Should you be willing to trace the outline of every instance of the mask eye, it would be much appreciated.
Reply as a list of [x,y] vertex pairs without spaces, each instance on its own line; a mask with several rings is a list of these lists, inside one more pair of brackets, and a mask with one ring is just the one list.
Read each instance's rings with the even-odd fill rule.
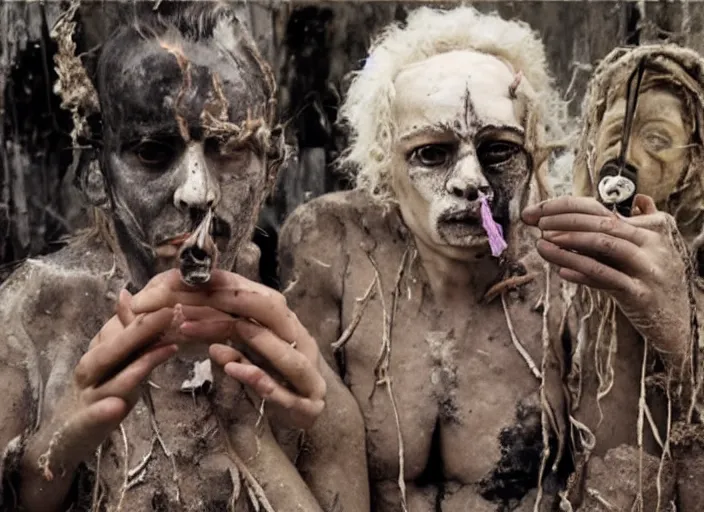
[[480,162],[483,167],[499,165],[508,161],[522,149],[518,144],[506,141],[487,141],[481,143],[478,149],[478,157]]
[[448,164],[450,160],[452,152],[452,146],[447,144],[432,144],[420,147],[412,151],[411,155],[411,159],[426,167],[438,167]]
[[643,141],[646,148],[652,151],[658,152],[669,148],[672,146],[672,142],[670,138],[666,134],[659,132],[654,131],[650,131],[643,135]]
[[158,169],[166,167],[175,157],[175,151],[173,147],[168,144],[162,142],[150,140],[145,140],[133,147],[132,151],[142,165],[149,168]]

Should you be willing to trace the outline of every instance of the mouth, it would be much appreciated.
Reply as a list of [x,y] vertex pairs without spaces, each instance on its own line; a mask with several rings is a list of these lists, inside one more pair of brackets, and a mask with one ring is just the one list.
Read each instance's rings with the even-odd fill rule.
[[438,224],[445,225],[453,225],[476,226],[481,228],[481,218],[479,210],[469,209],[459,211],[446,213],[442,214],[438,220]]
[[[177,256],[182,245],[190,238],[200,222],[196,222],[191,230],[177,235],[171,235],[161,238],[161,240],[155,244],[155,252],[157,257],[162,258],[173,258]],[[212,222],[210,234],[212,238],[219,246],[227,242],[230,238],[231,234],[231,230],[228,223],[219,218],[215,217]]]

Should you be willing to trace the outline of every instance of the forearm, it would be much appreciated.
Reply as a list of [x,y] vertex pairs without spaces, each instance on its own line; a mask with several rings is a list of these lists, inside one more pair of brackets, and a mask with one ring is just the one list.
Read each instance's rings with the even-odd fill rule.
[[347,512],[368,512],[370,508],[365,432],[363,418],[356,401],[349,391],[326,364],[323,372],[327,383],[326,408],[311,429],[307,432],[305,445],[297,465],[309,487],[325,510],[333,510],[335,502],[340,510]]

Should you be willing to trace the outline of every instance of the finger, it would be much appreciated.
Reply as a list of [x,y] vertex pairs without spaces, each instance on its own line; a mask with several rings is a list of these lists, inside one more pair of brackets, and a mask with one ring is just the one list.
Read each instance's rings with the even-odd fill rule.
[[108,320],[90,342],[88,349],[90,351],[96,346],[119,335],[125,328],[116,314]]
[[599,289],[597,282],[589,278],[583,274],[577,271],[565,268],[561,268],[558,273],[561,278],[565,280],[573,283],[587,286],[593,288]]
[[184,305],[202,305],[203,298],[210,296],[217,292],[236,293],[248,291],[266,296],[279,293],[263,284],[252,281],[234,273],[216,269],[212,273],[208,283],[195,287],[189,286],[181,281],[178,273],[163,278],[153,286],[145,288],[133,298],[131,306],[134,313],[140,313],[152,311],[165,307],[171,307],[178,302]]
[[312,423],[324,408],[324,398],[311,398],[298,396],[285,388],[269,376],[259,367],[250,364],[233,362],[225,365],[224,370],[226,374],[252,389],[262,398],[284,409],[291,415],[297,418],[297,423]]
[[306,396],[314,398],[322,398],[325,388],[325,383],[318,369],[317,353],[311,359],[288,343],[282,340],[268,329],[264,328],[243,320],[238,320],[235,325],[236,332],[243,341],[266,359],[271,366],[295,387],[299,391]]
[[177,345],[167,345],[153,348],[147,351],[121,371],[114,377],[99,387],[86,391],[85,395],[89,402],[96,402],[104,398],[112,396],[122,398],[127,401],[130,401],[130,396],[134,391],[150,374],[154,369],[165,362],[178,351]]
[[656,213],[658,211],[653,199],[649,196],[642,194],[637,194],[634,199],[634,207],[638,208],[641,215]]
[[612,213],[595,199],[590,197],[563,196],[558,198],[545,201],[525,208],[522,213],[522,219],[525,223],[533,226],[537,225],[541,218],[549,216],[572,213],[578,213],[599,216],[613,216]]
[[155,312],[140,316],[120,333],[111,338],[101,342],[84,354],[75,369],[75,379],[80,388],[91,386],[102,380],[113,370],[120,366],[125,364],[127,359],[137,351],[155,340],[170,326],[173,315],[173,309],[165,308]]
[[245,360],[243,354],[237,350],[227,345],[221,344],[214,344],[209,347],[209,356],[216,364],[222,367],[231,362],[241,362]]
[[255,286],[250,282],[246,283],[240,278],[229,281],[244,283],[242,287],[216,288],[209,291],[196,293],[176,290],[165,293],[158,289],[148,290],[135,296],[132,301],[132,311],[151,311],[158,307],[171,307],[167,305],[179,303],[185,306],[203,306],[213,308],[229,314],[252,319],[268,328],[286,341],[296,341],[304,352],[309,354],[317,348],[315,342],[299,322],[295,314],[288,308],[285,297],[277,291],[262,285]]
[[596,287],[600,289],[627,292],[632,291],[633,285],[631,279],[622,273],[589,257],[565,250],[545,240],[539,240],[536,246],[539,254],[548,262],[563,268],[573,270],[581,273],[594,282]]
[[136,317],[132,312],[130,307],[130,303],[132,298],[132,294],[126,289],[122,289],[119,294],[118,302],[116,308],[116,313],[119,319],[124,327],[128,326]]
[[126,401],[117,397],[109,397],[90,405],[79,412],[63,429],[61,438],[62,442],[56,443],[52,449],[52,459],[64,462],[68,465],[82,461],[93,453],[97,448],[124,419],[129,412],[130,408]]
[[640,246],[646,242],[648,235],[638,228],[613,215],[607,217],[574,213],[575,214],[560,214],[541,218],[538,223],[538,227],[544,231],[583,232],[604,233],[630,242],[638,246]]
[[660,235],[669,235],[674,232],[678,231],[677,224],[673,217],[669,214],[664,212],[657,211],[654,213],[644,214],[622,219],[627,223],[638,229],[642,229],[649,238],[656,243],[660,242]]
[[544,239],[565,250],[574,251],[598,260],[610,266],[615,266],[629,275],[636,275],[647,273],[649,269],[646,265],[647,261],[639,247],[630,242],[607,234],[586,232],[557,232],[547,231],[542,234]]

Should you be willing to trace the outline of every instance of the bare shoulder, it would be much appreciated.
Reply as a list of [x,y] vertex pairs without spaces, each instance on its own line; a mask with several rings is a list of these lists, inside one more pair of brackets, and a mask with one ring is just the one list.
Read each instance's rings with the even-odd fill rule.
[[291,270],[306,265],[313,265],[322,268],[330,268],[341,270],[350,251],[354,249],[353,239],[357,239],[359,233],[376,231],[386,229],[389,208],[374,200],[362,191],[346,191],[327,194],[314,199],[300,206],[289,216],[281,230],[279,246],[282,273],[285,281]]
[[4,334],[0,336],[10,345],[31,341],[40,350],[54,338],[68,332],[78,333],[91,338],[100,327],[105,316],[111,313],[117,291],[124,281],[112,255],[106,247],[94,240],[82,238],[74,241],[64,248],[48,256],[26,260],[0,287],[0,318],[5,326]]
[[282,229],[282,243],[294,243],[317,236],[317,238],[333,233],[344,234],[345,229],[370,227],[382,217],[388,208],[373,199],[367,194],[361,191],[349,191],[329,193],[318,197],[298,207],[287,219]]

